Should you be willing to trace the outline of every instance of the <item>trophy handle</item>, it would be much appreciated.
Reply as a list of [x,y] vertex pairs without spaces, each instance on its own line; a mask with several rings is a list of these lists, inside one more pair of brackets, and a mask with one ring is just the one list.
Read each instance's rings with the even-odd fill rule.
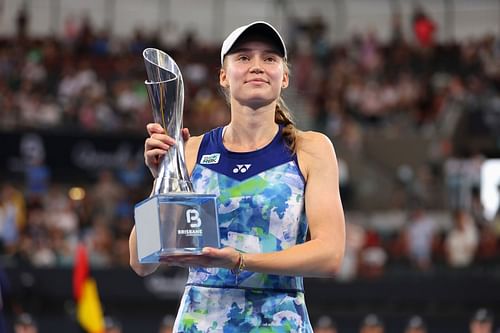
[[152,48],[148,48],[143,51],[143,56],[146,68],[148,79],[145,83],[153,112],[154,121],[162,126],[165,130],[166,134],[174,138],[177,143],[175,146],[171,146],[164,157],[160,166],[157,180],[155,182],[154,194],[161,194],[177,192],[193,192],[193,188],[187,170],[184,154],[184,141],[181,134],[184,99],[184,88],[182,75],[175,61],[166,53],[160,50]]

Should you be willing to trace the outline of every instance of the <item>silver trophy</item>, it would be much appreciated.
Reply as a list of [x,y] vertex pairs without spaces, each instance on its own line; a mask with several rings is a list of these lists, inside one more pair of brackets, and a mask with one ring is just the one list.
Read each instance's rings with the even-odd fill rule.
[[184,97],[184,91],[182,75],[175,61],[165,52],[152,48],[146,48],[143,53],[148,79],[145,83],[153,111],[154,121],[162,125],[168,135],[175,139],[176,145],[171,147],[163,157],[158,176],[155,180],[153,193],[151,197],[137,204],[134,212],[137,238],[138,258],[141,263],[152,263],[159,262],[162,257],[173,255],[194,254],[200,254],[203,246],[220,247],[216,202],[216,196],[209,194],[195,194],[189,177],[184,158],[184,143],[181,132]]

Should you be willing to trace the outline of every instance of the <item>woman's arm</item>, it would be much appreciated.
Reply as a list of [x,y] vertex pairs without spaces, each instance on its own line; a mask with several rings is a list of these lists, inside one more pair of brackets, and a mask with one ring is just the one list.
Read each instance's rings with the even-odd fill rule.
[[[153,176],[156,178],[158,174],[158,168],[165,153],[175,142],[173,139],[165,134],[163,128],[158,124],[148,124],[147,129],[150,136],[146,139],[145,146],[145,151],[144,155],[146,164],[149,168]],[[142,264],[138,261],[137,246],[137,238],[135,226],[134,226],[130,234],[129,241],[129,246],[130,258],[129,262],[131,267],[138,275],[143,276],[151,274],[158,268],[159,264]],[[183,129],[183,137],[185,141],[185,158],[189,175],[191,173],[196,163],[196,159],[199,146],[200,145],[202,136],[190,138],[189,133],[187,129]]]
[[140,276],[146,276],[154,272],[158,268],[159,264],[141,264],[138,259],[137,242],[137,238],[136,234],[135,225],[130,233],[129,242],[129,248],[130,256],[129,263],[132,269]]
[[328,138],[320,133],[312,132],[300,132],[297,139],[299,164],[307,180],[305,195],[305,209],[311,236],[311,240],[279,252],[256,254],[249,254],[244,257],[247,270],[268,273],[284,275],[299,275],[309,277],[325,277],[332,276],[338,272],[344,254],[345,242],[345,225],[343,209],[340,198],[338,176],[338,167],[334,147]]
[[[244,254],[243,258],[246,270],[271,274],[288,275],[296,275],[310,277],[331,277],[339,270],[344,253],[345,241],[345,228],[344,215],[339,193],[338,168],[333,145],[327,137],[321,134],[313,132],[300,132],[297,143],[299,164],[307,180],[305,196],[305,208],[312,240],[281,251],[266,253],[252,253]],[[234,268],[238,265],[240,258],[238,252],[232,248],[227,247],[222,249],[204,248],[204,256],[189,256],[166,259],[168,263],[179,266],[196,266]]]

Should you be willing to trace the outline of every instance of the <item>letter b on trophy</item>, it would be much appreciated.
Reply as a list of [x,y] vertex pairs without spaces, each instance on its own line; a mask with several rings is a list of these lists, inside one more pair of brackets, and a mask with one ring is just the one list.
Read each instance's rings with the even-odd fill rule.
[[192,254],[200,254],[203,246],[220,247],[216,202],[216,196],[211,194],[198,194],[194,192],[187,170],[184,158],[184,143],[181,132],[184,97],[184,91],[182,75],[175,61],[167,53],[151,48],[146,48],[143,53],[148,79],[145,83],[153,111],[154,121],[162,126],[168,135],[175,139],[176,145],[170,147],[162,160],[154,185],[153,196],[137,204],[134,211],[137,240],[138,258],[141,263],[154,263],[159,262],[161,257],[173,255]]

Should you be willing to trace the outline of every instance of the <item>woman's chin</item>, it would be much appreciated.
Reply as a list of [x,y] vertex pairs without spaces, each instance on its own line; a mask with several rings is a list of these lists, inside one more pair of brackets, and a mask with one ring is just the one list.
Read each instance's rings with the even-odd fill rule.
[[260,96],[256,97],[240,100],[240,104],[243,106],[253,109],[257,110],[270,105],[271,104],[277,100],[275,99],[265,98]]

